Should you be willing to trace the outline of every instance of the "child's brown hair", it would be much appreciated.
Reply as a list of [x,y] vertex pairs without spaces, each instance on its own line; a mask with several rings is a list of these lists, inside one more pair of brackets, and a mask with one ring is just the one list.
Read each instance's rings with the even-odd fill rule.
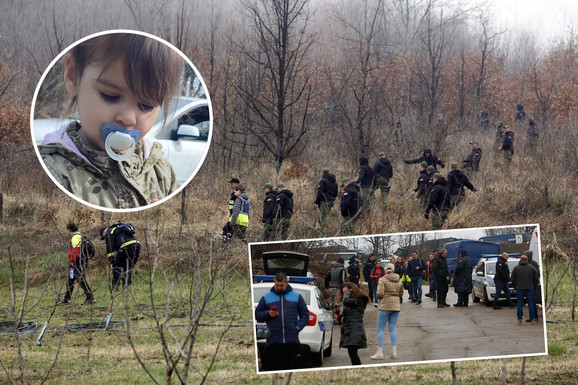
[[[179,93],[180,77],[183,66],[183,60],[178,53],[163,43],[147,36],[130,33],[113,33],[92,38],[74,46],[68,55],[72,61],[74,82],[78,84],[86,67],[95,62],[104,65],[105,69],[119,59],[123,61],[125,79],[129,88],[142,103],[153,105],[164,106],[165,118],[169,107],[169,102]],[[74,95],[67,105],[65,113],[70,114],[76,109],[77,99]]]

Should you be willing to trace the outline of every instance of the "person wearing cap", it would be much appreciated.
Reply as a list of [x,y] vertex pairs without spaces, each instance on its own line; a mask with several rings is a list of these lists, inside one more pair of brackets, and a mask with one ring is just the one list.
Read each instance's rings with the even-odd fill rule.
[[349,264],[347,271],[349,275],[349,281],[359,287],[360,272],[359,257],[355,256],[351,258],[350,257]]
[[436,278],[437,298],[437,308],[442,308],[451,306],[446,302],[448,287],[448,279],[449,273],[447,261],[447,251],[444,247],[436,257],[433,262],[433,272]]
[[352,182],[347,178],[342,179],[342,186],[344,189],[341,199],[340,207],[342,216],[343,216],[342,231],[345,235],[351,235],[354,233],[355,221],[357,220],[360,209],[359,198],[360,189],[356,182]]
[[[412,192],[412,194],[416,199],[420,199],[420,205],[424,210],[428,202],[428,198],[429,192],[428,187],[428,182],[430,178],[430,174],[429,174],[427,162],[423,161],[420,164],[421,168],[416,187]],[[431,166],[432,174],[433,176],[433,166]]]
[[277,192],[273,188],[272,184],[266,182],[263,187],[265,197],[263,205],[263,211],[262,222],[264,227],[263,234],[263,241],[271,241],[276,240],[275,217],[275,208],[276,204]]
[[446,179],[440,173],[435,173],[432,178],[434,185],[432,189],[431,189],[429,201],[424,214],[425,218],[428,219],[430,211],[432,212],[432,230],[437,230],[442,228],[443,224],[447,218],[449,208],[450,194]]
[[385,265],[385,275],[379,279],[376,294],[379,300],[377,325],[378,343],[377,352],[369,358],[373,360],[384,360],[383,348],[385,337],[384,330],[387,324],[388,326],[392,348],[390,359],[397,359],[397,324],[401,308],[400,300],[403,296],[404,292],[403,285],[399,275],[393,272],[395,268],[393,264],[389,263]]
[[437,172],[437,165],[439,165],[443,168],[445,167],[445,163],[432,153],[432,150],[428,148],[425,148],[422,156],[418,158],[411,160],[405,160],[403,161],[407,164],[415,164],[420,163],[424,161],[429,165],[432,165]]
[[278,193],[276,199],[276,204],[275,208],[276,212],[276,226],[279,237],[279,239],[286,240],[289,238],[289,234],[290,222],[292,217],[293,211],[293,193],[288,189],[286,187],[284,183],[279,183],[277,186]]
[[447,185],[449,189],[450,193],[450,199],[449,210],[451,210],[456,206],[461,203],[465,196],[465,188],[467,188],[474,192],[477,191],[468,178],[458,167],[458,164],[452,161],[451,166],[451,170],[448,175],[447,181]]
[[390,188],[389,182],[393,175],[393,171],[392,166],[390,160],[386,156],[385,152],[381,152],[378,154],[379,158],[378,160],[374,165],[373,169],[375,173],[377,180],[376,179],[377,185],[381,192],[381,199],[383,208],[387,207],[386,203]]
[[516,290],[517,304],[517,324],[521,326],[523,317],[523,310],[524,298],[526,298],[528,304],[530,321],[533,325],[537,324],[537,312],[534,299],[536,289],[539,283],[539,275],[537,270],[533,266],[529,264],[528,256],[524,253],[520,258],[519,264],[512,269],[511,277],[512,287]]
[[458,262],[454,272],[454,289],[458,296],[458,302],[452,306],[459,307],[468,307],[469,297],[472,291],[472,268],[473,268],[471,260],[466,250],[462,249],[458,258]]
[[369,165],[369,159],[365,156],[362,155],[359,160],[360,162],[359,176],[356,182],[361,188],[362,195],[361,204],[361,210],[364,216],[366,214],[371,214],[373,202],[374,202],[374,189],[377,183],[374,169]]
[[482,151],[477,141],[471,141],[469,145],[472,145],[472,150],[470,154],[462,162],[464,167],[468,172],[470,171],[477,172],[479,169],[479,164],[481,160],[482,156]]
[[323,168],[323,176],[318,185],[316,198],[314,205],[318,206],[318,216],[322,229],[328,227],[328,222],[327,218],[330,210],[333,206],[338,193],[338,188],[335,176],[331,174],[329,168]]
[[498,150],[503,151],[506,166],[509,170],[511,162],[514,152],[514,134],[509,125],[505,125],[503,133],[503,141]]

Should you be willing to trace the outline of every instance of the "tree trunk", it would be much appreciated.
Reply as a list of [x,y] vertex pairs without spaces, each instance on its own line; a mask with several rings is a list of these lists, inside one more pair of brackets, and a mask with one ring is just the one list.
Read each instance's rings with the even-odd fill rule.
[[3,222],[3,195],[0,191],[0,224],[4,223]]
[[452,381],[452,385],[456,385],[457,382],[456,375],[455,361],[451,361],[450,365],[451,369]]

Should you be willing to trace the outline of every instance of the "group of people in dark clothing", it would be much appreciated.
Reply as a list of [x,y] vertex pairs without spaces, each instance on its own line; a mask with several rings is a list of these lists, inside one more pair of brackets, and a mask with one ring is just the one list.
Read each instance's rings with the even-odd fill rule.
[[[373,253],[363,265],[363,273],[368,289],[367,295],[360,287],[360,262],[358,257],[351,258],[348,269],[349,277],[348,282],[345,273],[343,258],[335,262],[326,279],[326,285],[330,285],[333,302],[338,297],[343,307],[341,337],[340,347],[347,347],[352,365],[362,364],[356,351],[367,346],[363,317],[366,307],[372,303],[380,309],[377,322],[378,340],[378,351],[370,359],[383,359],[384,328],[388,322],[392,346],[391,358],[397,358],[397,321],[403,300],[404,286],[408,287],[410,301],[419,306],[422,302],[422,279],[428,278],[430,282],[430,292],[425,295],[438,303],[436,308],[444,308],[452,306],[446,302],[450,278],[449,274],[446,249],[431,252],[427,265],[414,250],[408,260],[404,262],[401,256],[382,267],[380,262]],[[517,298],[517,325],[522,324],[524,299],[529,305],[529,319],[525,321],[537,325],[538,318],[535,295],[539,282],[539,266],[532,258],[532,251],[526,251],[520,258],[519,263],[510,274],[507,262],[508,254],[504,253],[498,258],[495,277],[496,292],[493,309],[502,309],[497,305],[502,289],[510,306],[514,307],[510,297],[508,283],[511,279]],[[458,298],[453,307],[469,307],[469,297],[472,292],[472,262],[466,249],[461,249],[453,275],[453,285]]]

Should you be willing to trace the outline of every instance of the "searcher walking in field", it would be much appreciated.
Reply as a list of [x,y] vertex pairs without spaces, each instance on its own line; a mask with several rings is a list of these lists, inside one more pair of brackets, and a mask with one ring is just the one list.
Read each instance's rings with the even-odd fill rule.
[[69,277],[68,275],[66,294],[61,304],[70,304],[75,281],[78,281],[80,287],[84,292],[86,296],[85,304],[91,304],[96,302],[94,298],[85,276],[88,266],[89,260],[94,254],[94,247],[91,252],[87,245],[90,241],[82,235],[75,223],[71,222],[67,224],[66,229],[71,237],[70,242],[70,248],[68,252],[68,258],[70,263],[69,268]]
[[133,225],[120,222],[116,222],[108,228],[104,227],[100,229],[101,240],[105,240],[107,256],[109,259],[113,273],[112,282],[112,289],[118,288],[121,280],[123,281],[123,286],[128,287],[132,281],[132,272],[139,258],[141,245],[135,236],[135,230]]

